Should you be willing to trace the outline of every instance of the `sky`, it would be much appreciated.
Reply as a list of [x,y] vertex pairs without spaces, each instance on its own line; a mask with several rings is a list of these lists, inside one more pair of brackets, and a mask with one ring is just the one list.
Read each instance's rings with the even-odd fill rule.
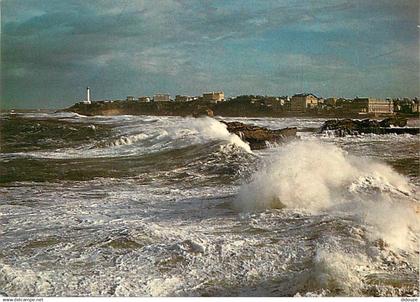
[[129,95],[137,96],[150,95],[159,92],[172,94],[199,95],[203,92],[223,90],[227,96],[251,94],[283,96],[304,92],[310,92],[322,97],[338,96],[347,97],[363,96],[382,97],[420,97],[419,4],[418,0],[323,0],[319,1],[265,0],[117,0],[1,0],[1,108],[64,108],[84,99],[86,85],[90,86],[93,100],[124,99]]

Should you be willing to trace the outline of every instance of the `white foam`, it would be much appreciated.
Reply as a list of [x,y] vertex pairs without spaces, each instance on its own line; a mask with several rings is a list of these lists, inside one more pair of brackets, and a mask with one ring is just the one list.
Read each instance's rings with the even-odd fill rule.
[[180,278],[174,277],[170,278],[164,279],[157,278],[149,281],[147,285],[147,288],[151,296],[158,297],[167,296],[171,296],[176,289],[176,288],[180,286],[183,282]]
[[251,182],[242,186],[239,192],[236,205],[243,210],[249,211],[267,208],[286,208],[302,209],[315,213],[322,211],[349,214],[366,223],[375,226],[371,234],[373,238],[381,238],[399,248],[406,248],[411,245],[406,236],[411,229],[418,229],[419,223],[412,206],[416,201],[413,195],[413,189],[406,178],[395,171],[387,165],[365,158],[352,156],[336,146],[314,141],[292,142],[277,152],[266,166],[255,174]]
[[229,133],[226,125],[212,118],[207,117],[203,118],[163,118],[155,119],[156,123],[149,123],[150,119],[130,116],[122,116],[120,117],[106,120],[113,122],[129,121],[129,124],[120,126],[116,125],[115,129],[122,134],[119,137],[108,142],[93,143],[75,148],[58,149],[54,151],[36,151],[32,152],[8,154],[8,156],[28,156],[38,158],[52,158],[56,159],[79,158],[92,158],[134,155],[145,153],[149,153],[166,149],[181,148],[196,144],[206,143],[212,141],[218,141],[239,147],[247,152],[252,153],[249,145],[240,139],[237,135]]
[[[262,199],[290,192],[301,199],[278,203],[290,209],[238,214],[230,207],[238,188],[236,182],[199,185],[187,178],[170,184],[156,170],[147,175],[147,183],[141,178],[99,178],[81,182],[67,181],[48,183],[20,182],[16,185],[0,187],[0,193],[6,197],[0,207],[0,215],[8,220],[1,230],[0,291],[10,296],[132,296],[271,295],[288,296],[299,293],[306,296],[323,295],[372,295],[371,289],[379,288],[375,295],[406,295],[391,277],[387,284],[369,283],[368,274],[408,275],[407,280],[413,279],[408,295],[418,295],[418,248],[415,227],[416,219],[408,204],[416,200],[408,181],[385,164],[350,155],[338,148],[316,142],[298,143],[255,152],[263,157],[270,157],[265,166],[254,176],[255,184],[260,177],[260,188],[250,185],[248,192],[263,203],[259,206],[250,201],[250,209],[272,207]],[[141,132],[150,136],[131,143],[86,150],[76,150],[68,156],[99,156],[146,152],[216,141],[225,149],[238,149],[224,131],[214,130],[200,119],[173,117],[156,117],[157,122],[143,123],[148,117],[84,118],[85,122],[110,124],[116,128],[112,141],[117,137],[134,137]],[[314,180],[304,199],[300,193],[308,188],[301,184],[298,188],[301,192],[294,192],[293,187],[297,180]],[[374,149],[370,143],[380,137],[360,137],[367,150]],[[200,176],[207,176],[187,166],[176,169]],[[254,164],[239,158],[237,163],[250,171]],[[385,243],[407,249],[413,246],[413,251],[391,249]],[[280,128],[274,118],[266,122],[273,128]],[[390,137],[379,147],[381,153],[390,141]],[[128,247],[118,246],[120,238]],[[213,165],[213,160],[202,165]],[[260,119],[262,126],[266,119]]]
[[317,248],[314,259],[312,275],[312,279],[316,284],[314,287],[331,289],[338,288],[348,295],[353,294],[358,294],[363,284],[357,272],[358,268],[368,263],[367,259],[361,255],[353,255],[337,251],[329,251],[324,248]]
[[109,145],[114,146],[129,145],[133,144],[137,142],[148,138],[148,135],[147,135],[143,133],[141,133],[139,134],[125,136],[123,136],[117,139]]
[[217,139],[226,141],[244,149],[246,151],[251,153],[250,145],[243,141],[235,134],[230,133],[227,129],[226,125],[212,118],[208,117],[202,117],[204,118],[190,119],[188,127],[194,130],[203,137],[207,139],[215,140]]

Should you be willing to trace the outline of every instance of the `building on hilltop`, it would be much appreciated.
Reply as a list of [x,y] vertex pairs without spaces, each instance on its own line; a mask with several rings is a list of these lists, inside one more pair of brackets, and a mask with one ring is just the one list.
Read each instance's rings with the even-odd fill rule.
[[209,92],[203,93],[203,95],[202,100],[205,101],[215,103],[221,102],[225,100],[223,91],[220,91],[216,92]]
[[127,96],[126,99],[126,101],[134,101],[135,99],[135,97],[133,96]]
[[389,114],[393,113],[394,109],[393,100],[374,99],[376,98],[365,97],[361,98],[357,97],[350,102],[348,102],[343,104],[343,110],[347,112],[353,113],[364,114]]
[[309,109],[311,109],[315,108],[318,104],[318,97],[317,97],[313,94],[309,94],[303,93],[305,94],[296,94],[292,96],[291,101],[290,107],[291,111],[296,112],[305,112]]
[[139,98],[138,96],[138,101],[141,102],[150,102],[150,97],[146,96],[140,96]]
[[191,96],[181,95],[176,95],[175,97],[175,101],[178,102],[187,102],[195,100],[196,98]]
[[154,95],[153,100],[155,102],[169,102],[170,100],[170,95],[168,94],[162,93],[158,93]]

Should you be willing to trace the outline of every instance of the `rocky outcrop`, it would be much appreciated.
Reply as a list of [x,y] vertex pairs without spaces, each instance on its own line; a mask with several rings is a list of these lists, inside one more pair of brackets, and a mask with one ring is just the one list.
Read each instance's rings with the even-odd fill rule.
[[287,128],[275,130],[271,130],[267,128],[251,125],[244,124],[240,122],[226,122],[222,121],[222,123],[226,124],[228,131],[237,135],[243,140],[250,144],[251,149],[262,149],[267,147],[267,143],[278,143],[287,141],[296,138],[297,128]]
[[401,118],[391,117],[380,121],[368,119],[360,120],[347,119],[337,120],[329,120],[324,123],[319,130],[320,133],[329,131],[333,131],[335,135],[340,136],[353,135],[374,133],[372,134],[390,134],[388,133],[403,134],[407,133],[410,134],[419,134],[419,128],[413,128],[405,127],[407,124],[407,119]]
[[389,117],[391,118],[387,118],[379,122],[379,125],[382,127],[392,127],[390,126],[399,127],[403,127],[407,126],[407,118],[399,117]]

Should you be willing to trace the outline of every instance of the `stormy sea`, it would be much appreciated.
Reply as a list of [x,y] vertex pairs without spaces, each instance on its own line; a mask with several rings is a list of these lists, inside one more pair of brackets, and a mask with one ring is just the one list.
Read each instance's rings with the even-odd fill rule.
[[[420,220],[419,135],[368,135],[337,137],[331,133],[321,134],[307,129],[320,127],[325,120],[306,118],[199,118],[142,116],[88,117],[70,113],[27,112],[14,114],[2,113],[0,127],[0,294],[4,296],[417,296],[419,292],[419,236]],[[227,131],[222,119],[272,128],[297,127],[299,139],[283,144],[273,144],[262,150],[253,150],[237,136]]]

